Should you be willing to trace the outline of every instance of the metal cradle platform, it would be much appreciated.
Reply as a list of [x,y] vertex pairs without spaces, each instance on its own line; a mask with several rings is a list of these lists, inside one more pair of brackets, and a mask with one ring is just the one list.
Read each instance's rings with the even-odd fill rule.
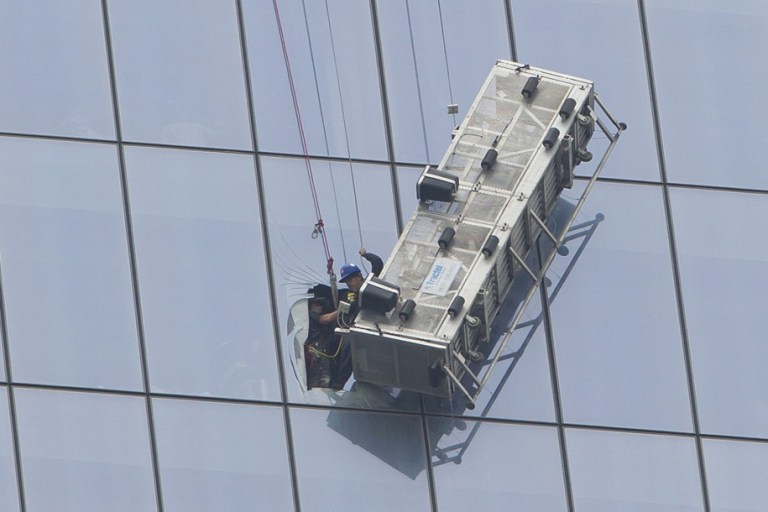
[[[616,122],[601,104],[590,81],[501,60],[489,74],[463,122],[454,131],[452,141],[438,168],[426,168],[416,187],[420,202],[378,278],[367,278],[360,293],[361,312],[345,336],[351,343],[355,379],[445,397],[460,391],[471,407],[499,358],[521,314],[535,292],[556,253],[552,252],[536,272],[525,261],[540,235],[550,238],[555,248],[559,247],[625,126]],[[572,186],[575,166],[593,157],[586,147],[596,129],[605,134],[609,143],[564,228],[556,235],[546,225],[561,191]],[[485,350],[491,324],[517,277],[528,274],[532,283],[510,326],[509,334],[490,351]]]

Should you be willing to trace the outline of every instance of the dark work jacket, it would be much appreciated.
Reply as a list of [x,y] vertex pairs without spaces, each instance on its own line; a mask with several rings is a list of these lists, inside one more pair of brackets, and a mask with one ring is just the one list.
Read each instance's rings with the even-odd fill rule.
[[328,311],[319,312],[311,311],[309,313],[309,329],[306,344],[322,351],[327,352],[329,343],[333,335],[333,331],[336,325],[333,323],[324,325],[320,323],[320,316]]

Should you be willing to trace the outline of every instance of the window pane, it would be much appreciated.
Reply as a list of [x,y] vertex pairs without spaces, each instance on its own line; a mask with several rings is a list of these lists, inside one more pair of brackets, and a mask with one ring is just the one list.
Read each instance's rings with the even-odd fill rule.
[[0,5],[0,92],[0,131],[97,138],[114,138],[114,122],[110,88],[102,11],[99,0],[77,0],[64,3],[50,0],[31,2],[3,0]]
[[[321,237],[312,238],[313,225],[317,221],[304,159],[262,158],[262,164],[279,313],[281,319],[288,324],[292,306],[306,296],[307,290],[315,284],[328,284],[327,263]],[[345,259],[355,263],[367,273],[371,270],[370,263],[359,256],[358,251],[361,244],[358,228],[355,195],[358,203],[363,244],[369,252],[378,254],[385,262],[397,239],[389,166],[344,163],[312,161],[314,181],[331,254],[335,261],[335,272],[339,271]],[[296,401],[329,404],[338,402],[340,395],[325,392],[317,388],[304,393],[304,363],[296,359],[303,356],[303,343],[295,334],[300,331],[286,329],[283,333],[283,351],[290,399]],[[378,392],[367,387],[365,392],[347,393],[340,405],[368,407],[390,406],[411,409],[418,406],[417,396],[411,393],[396,400],[386,392]],[[347,384],[348,391],[352,386],[351,380]]]
[[119,170],[115,148],[111,145],[89,144],[6,138],[0,140],[0,246],[9,343],[15,380],[22,382],[127,389],[142,389],[135,317]]
[[768,74],[768,60],[754,58],[754,50],[765,47],[768,24],[768,3],[755,0],[735,2],[728,0],[684,0],[673,2],[662,0],[645,1],[648,18],[649,31],[668,177],[674,182],[768,189],[768,174],[759,171],[764,168],[765,150],[761,147],[745,150],[745,146],[758,142],[752,138],[765,133],[763,118],[765,100],[763,88],[755,85],[764,82]]
[[275,400],[279,398],[279,385],[264,261],[256,183],[252,156],[139,148],[126,148],[126,157],[142,306],[152,389],[161,392]]
[[270,511],[291,510],[293,506],[284,424],[281,410],[271,407],[170,400],[154,400],[154,407],[164,508],[168,512],[252,511],[257,510]]
[[[470,10],[465,3],[457,0],[377,1],[390,112],[396,159],[402,161],[439,163],[449,144],[451,131],[465,115],[496,60],[509,57],[509,42],[503,2],[492,0],[474,1]],[[448,115],[446,106],[452,103],[459,104],[459,115]],[[470,36],[482,33],[482,37]]]
[[18,511],[19,507],[15,459],[12,444],[12,440],[9,407],[6,387],[0,385],[0,510],[11,512]]
[[235,2],[222,2],[178,0],[158,2],[153,0],[112,1],[109,6],[123,137],[128,140],[195,146],[238,148],[251,148],[251,142],[243,68]]
[[361,412],[309,410],[293,409],[291,417],[301,505],[302,510],[324,512],[329,510],[357,512],[361,509],[372,512],[390,512],[396,510],[430,510],[423,430],[418,416]]
[[[660,189],[652,186],[633,186],[597,183],[575,223],[586,225],[573,233],[585,235],[568,242],[569,256],[557,256],[547,274],[556,288],[566,279],[556,296],[549,290],[564,417],[566,422],[673,430],[690,431],[692,427],[685,369],[683,358],[663,203]],[[577,194],[575,190],[564,192],[569,197]]]
[[[659,181],[658,163],[651,111],[651,105],[640,24],[636,0],[610,0],[597,2],[589,0],[547,0],[532,2],[513,0],[512,4],[518,59],[534,66],[586,78],[595,81],[595,88],[612,114],[620,121],[627,121],[630,131],[622,138],[604,171],[603,176]],[[603,137],[599,129],[594,138]]]
[[[323,1],[281,0],[278,5],[305,136],[310,154],[376,159],[386,159],[386,150],[380,88],[368,0],[329,0]],[[303,154],[273,2],[251,0],[244,2],[244,10],[251,76],[260,150]]]
[[566,438],[575,509],[593,512],[689,512],[704,511],[694,439],[668,436],[628,434],[612,432],[569,429],[566,433]]
[[768,445],[761,443],[715,440],[705,439],[703,443],[709,493],[712,512],[726,512],[735,511],[756,512],[768,509]]
[[[506,15],[503,2],[496,0],[480,0],[472,3],[472,8],[468,10],[465,0],[438,0],[442,12],[451,85],[454,99],[460,106],[460,116],[465,115],[497,60],[510,58],[510,47],[506,21]],[[482,42],[482,44],[473,44],[472,41]],[[459,116],[457,123],[464,119]]]
[[442,512],[475,510],[523,510],[527,512],[567,510],[562,468],[557,431],[553,428],[517,426],[457,420],[445,418],[430,418],[429,423],[433,453],[434,476],[439,505]]
[[765,315],[765,291],[768,286],[768,238],[755,234],[764,233],[764,220],[768,214],[768,195],[672,189],[672,210],[680,262],[681,279],[701,427],[703,432],[758,437],[768,436],[768,411],[765,392],[768,385],[765,363],[768,358],[768,347],[765,342],[765,328],[761,320]]
[[75,512],[108,510],[112,512],[156,511],[156,502],[148,433],[145,403],[143,399],[123,396],[17,389],[15,393],[18,418],[26,505],[29,512]]

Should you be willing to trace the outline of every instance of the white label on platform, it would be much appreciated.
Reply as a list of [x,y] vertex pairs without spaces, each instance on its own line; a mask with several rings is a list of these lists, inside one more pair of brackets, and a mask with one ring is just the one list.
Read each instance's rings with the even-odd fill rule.
[[447,258],[437,258],[433,264],[425,280],[420,289],[421,292],[439,296],[446,296],[453,282],[461,267],[461,262]]

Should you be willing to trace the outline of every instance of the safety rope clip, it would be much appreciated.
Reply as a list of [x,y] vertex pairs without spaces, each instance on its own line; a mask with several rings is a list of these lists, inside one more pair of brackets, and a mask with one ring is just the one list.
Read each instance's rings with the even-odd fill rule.
[[311,236],[314,239],[318,238],[319,234],[320,235],[324,228],[324,224],[322,219],[319,219],[317,223],[314,226]]

